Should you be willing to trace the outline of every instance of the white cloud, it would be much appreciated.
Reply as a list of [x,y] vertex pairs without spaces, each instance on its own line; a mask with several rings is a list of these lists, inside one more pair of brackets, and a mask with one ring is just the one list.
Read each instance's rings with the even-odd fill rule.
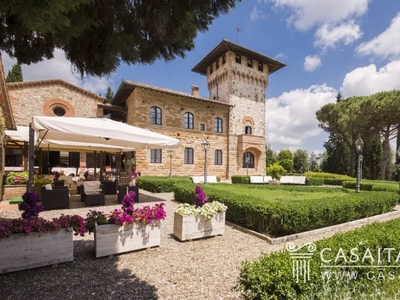
[[355,24],[354,19],[346,23],[341,23],[340,25],[328,24],[323,24],[317,31],[315,35],[316,39],[313,46],[319,47],[325,50],[328,48],[335,48],[336,43],[342,42],[347,45],[358,39],[362,36],[362,32],[359,25]]
[[294,149],[307,147],[303,143],[305,139],[322,135],[323,131],[318,126],[318,122],[316,118],[315,113],[320,107],[328,103],[335,102],[337,93],[336,89],[323,85],[314,85],[306,89],[298,89],[287,92],[276,98],[271,98],[266,101],[266,124],[267,142],[274,149]]
[[262,11],[258,9],[254,6],[253,10],[250,14],[250,20],[253,21],[254,21],[258,19],[262,19],[266,18],[266,15],[261,13],[263,12]]
[[363,55],[375,55],[380,57],[385,58],[389,57],[393,59],[400,57],[400,13],[398,13],[396,17],[392,20],[391,24],[388,29],[381,34],[370,41],[366,43],[363,43],[356,48],[356,53]]
[[336,1],[328,0],[265,0],[275,4],[275,7],[287,7],[290,11],[290,15],[287,20],[289,24],[294,26],[297,30],[304,31],[311,29],[314,26],[319,24],[340,22],[352,18],[364,15],[367,12],[369,0],[334,0]]
[[321,58],[320,60],[319,56],[313,55],[309,55],[305,57],[304,62],[304,69],[309,72],[314,71],[317,67],[321,66]]
[[388,91],[396,89],[400,89],[400,59],[389,63],[378,70],[374,64],[364,67],[358,68],[348,73],[344,78],[342,85],[340,89],[343,96],[346,98],[353,96],[366,96],[383,91]]
[[[74,72],[71,68],[71,63],[66,59],[63,51],[57,48],[54,53],[54,58],[50,60],[46,59],[39,63],[28,65],[22,65],[23,81],[33,81],[55,79],[60,79],[97,94],[101,93],[104,96],[108,86],[113,87],[113,74],[109,77],[101,77],[103,78],[89,76],[81,78],[79,73]],[[6,76],[12,65],[18,62],[14,59],[11,59],[7,54],[3,54],[2,57],[5,74]]]

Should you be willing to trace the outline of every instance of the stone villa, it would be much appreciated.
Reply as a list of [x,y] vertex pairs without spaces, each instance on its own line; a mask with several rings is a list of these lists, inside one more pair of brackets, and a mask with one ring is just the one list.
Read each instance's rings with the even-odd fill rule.
[[[207,139],[210,145],[207,154],[208,175],[215,175],[224,179],[236,174],[263,174],[265,165],[265,92],[268,85],[268,76],[286,65],[269,57],[231,42],[223,40],[191,70],[207,77],[209,98],[199,97],[199,87],[193,85],[191,94],[180,92],[132,81],[123,81],[119,87],[111,104],[106,104],[104,98],[61,80],[50,80],[4,84],[4,71],[0,72],[1,98],[1,111],[5,129],[14,129],[18,126],[28,126],[32,116],[38,115],[47,116],[93,117],[107,115],[116,120],[174,137],[180,139],[180,145],[172,154],[163,149],[141,150],[134,153],[136,161],[136,169],[144,175],[169,176],[171,160],[173,176],[203,175],[205,162],[205,153],[202,148],[202,143]],[[89,153],[54,151],[41,151],[34,163],[39,165],[42,173],[47,173],[50,165],[85,166],[94,167],[93,154]],[[9,143],[2,156],[7,166],[26,166],[27,148],[15,145]],[[104,163],[113,164],[110,154]]]

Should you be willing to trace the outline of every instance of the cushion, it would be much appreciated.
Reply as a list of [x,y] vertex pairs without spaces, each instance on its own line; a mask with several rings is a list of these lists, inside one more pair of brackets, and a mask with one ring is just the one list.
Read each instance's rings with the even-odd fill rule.
[[46,184],[45,187],[46,190],[52,190],[52,185],[50,184]]

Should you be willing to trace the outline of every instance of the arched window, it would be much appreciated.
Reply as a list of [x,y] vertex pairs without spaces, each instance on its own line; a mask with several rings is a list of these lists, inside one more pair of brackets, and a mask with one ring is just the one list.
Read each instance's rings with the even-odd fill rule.
[[254,156],[253,154],[249,152],[245,152],[243,155],[242,163],[242,167],[245,168],[254,168]]
[[151,106],[151,110],[150,123],[152,124],[161,125],[162,123],[162,111],[159,107],[153,106],[152,108]]
[[184,115],[184,128],[189,129],[194,129],[194,117],[192,113],[188,112],[187,111]]
[[214,160],[214,164],[217,165],[222,165],[222,150],[215,150]]
[[214,131],[220,133],[224,132],[223,131],[223,123],[221,118],[217,117],[216,116],[214,123]]
[[252,127],[250,126],[245,126],[245,134],[251,135],[252,133]]
[[184,164],[193,164],[194,162],[193,152],[193,148],[185,148],[184,151]]

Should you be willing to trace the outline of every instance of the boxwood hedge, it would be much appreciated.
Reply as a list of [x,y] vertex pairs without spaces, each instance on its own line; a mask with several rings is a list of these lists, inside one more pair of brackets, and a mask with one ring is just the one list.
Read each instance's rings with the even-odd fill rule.
[[184,182],[191,183],[191,179],[188,177],[174,177],[171,179],[168,177],[145,176],[144,176],[139,176],[136,180],[137,184],[141,187],[139,188],[155,193],[159,193],[172,192],[173,190],[173,185],[177,182]]
[[[228,209],[226,215],[227,220],[244,227],[276,237],[297,233],[334,225],[346,222],[392,211],[398,200],[398,194],[390,192],[380,192],[354,193],[349,190],[341,190],[341,192],[349,194],[344,197],[337,197],[333,194],[327,194],[319,200],[311,199],[280,201],[272,201],[255,197],[248,193],[248,187],[258,188],[254,186],[243,185],[243,194],[230,193],[228,186],[226,190],[218,188],[213,188],[212,184],[203,186],[205,192],[209,197],[211,201],[219,201],[227,205]],[[192,203],[194,196],[194,184],[176,183],[173,187],[174,195],[176,201],[187,203]],[[309,188],[299,187],[286,187],[295,190],[300,188],[303,192]],[[261,187],[268,190],[274,187]],[[311,186],[308,192],[313,192]],[[320,191],[322,188],[314,188]]]
[[[400,262],[399,258],[400,242],[398,235],[398,229],[400,225],[400,218],[382,223],[374,223],[347,233],[340,233],[330,238],[324,239],[315,243],[316,249],[310,260],[310,280],[297,280],[293,276],[293,264],[294,260],[286,250],[263,255],[256,260],[243,262],[240,268],[240,274],[237,287],[242,293],[244,299],[368,299],[390,299],[396,299],[399,293],[400,273]],[[327,264],[331,266],[343,266],[341,267],[323,267]],[[376,268],[377,265],[387,266],[383,268]],[[299,252],[306,252],[305,247]]]

